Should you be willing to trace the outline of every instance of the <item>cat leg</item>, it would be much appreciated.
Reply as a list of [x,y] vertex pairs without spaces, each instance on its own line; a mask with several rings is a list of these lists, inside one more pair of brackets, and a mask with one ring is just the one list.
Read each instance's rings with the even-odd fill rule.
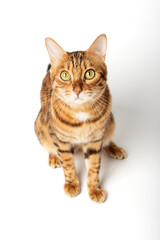
[[79,182],[75,167],[74,162],[73,156],[74,150],[73,146],[69,143],[58,140],[57,143],[58,147],[57,151],[60,158],[61,163],[63,168],[65,179],[64,190],[66,195],[73,197],[79,194],[80,193],[80,189]]
[[42,122],[43,117],[42,116],[42,112],[40,111],[37,118],[35,122],[35,131],[38,138],[40,142],[46,149],[49,153],[48,164],[53,168],[60,167],[60,161],[55,153],[57,152],[57,147],[55,142],[56,140],[54,134],[50,128],[49,129],[47,125],[43,120]]
[[85,157],[85,161],[87,162],[88,174],[88,178],[87,182],[89,195],[91,199],[92,200],[98,202],[104,202],[106,198],[106,194],[104,190],[100,187],[99,178],[99,173],[101,160],[101,156],[102,140],[98,140],[100,141],[89,142],[91,143],[85,144],[83,145],[83,149]]

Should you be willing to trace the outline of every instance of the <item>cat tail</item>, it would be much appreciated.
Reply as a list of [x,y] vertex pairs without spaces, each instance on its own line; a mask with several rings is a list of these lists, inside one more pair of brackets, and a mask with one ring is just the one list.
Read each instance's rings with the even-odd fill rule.
[[51,64],[48,64],[47,68],[47,72],[50,70],[51,66]]

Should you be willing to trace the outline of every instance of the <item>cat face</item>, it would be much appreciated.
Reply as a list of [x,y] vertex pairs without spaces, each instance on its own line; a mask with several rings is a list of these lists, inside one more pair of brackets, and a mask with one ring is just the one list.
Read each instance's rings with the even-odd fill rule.
[[92,101],[101,95],[105,89],[107,72],[105,62],[104,64],[107,42],[106,35],[100,35],[94,42],[91,46],[87,51],[81,51],[73,52],[69,53],[64,51],[55,41],[49,38],[46,39],[46,44],[47,48],[51,61],[52,66],[50,71],[53,82],[53,88],[56,95],[62,100],[67,103],[71,105],[83,104],[87,102]]

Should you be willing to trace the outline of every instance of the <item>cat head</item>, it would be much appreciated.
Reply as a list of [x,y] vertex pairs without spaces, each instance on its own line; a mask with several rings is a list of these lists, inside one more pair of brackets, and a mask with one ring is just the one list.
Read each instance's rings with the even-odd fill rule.
[[92,99],[102,95],[105,89],[107,74],[107,69],[105,63],[105,59],[107,44],[107,39],[105,34],[102,34],[94,41],[87,51],[79,51],[70,53],[63,50],[55,41],[50,38],[46,38],[46,46],[50,57],[51,63],[50,76],[53,81],[52,86],[56,95],[63,101],[71,105],[81,104],[85,104],[85,102],[92,101]]

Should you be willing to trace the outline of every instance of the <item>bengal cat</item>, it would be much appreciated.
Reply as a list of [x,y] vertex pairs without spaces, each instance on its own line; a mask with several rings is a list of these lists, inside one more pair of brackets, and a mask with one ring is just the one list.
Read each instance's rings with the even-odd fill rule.
[[35,122],[35,131],[40,142],[49,152],[49,165],[54,168],[63,166],[65,180],[64,189],[65,193],[71,197],[78,195],[80,192],[80,186],[74,163],[73,154],[77,147],[81,147],[84,153],[86,165],[88,170],[88,190],[91,200],[98,202],[104,202],[106,198],[106,193],[100,186],[99,175],[102,147],[112,158],[122,159],[126,157],[126,152],[115,144],[111,139],[113,135],[115,127],[114,117],[111,111],[111,95],[107,83],[107,68],[105,64],[105,59],[107,44],[106,34],[102,34],[94,41],[87,51],[65,52],[52,38],[46,38],[46,46],[51,60],[51,64],[43,81],[41,91],[41,108],[39,113]]

